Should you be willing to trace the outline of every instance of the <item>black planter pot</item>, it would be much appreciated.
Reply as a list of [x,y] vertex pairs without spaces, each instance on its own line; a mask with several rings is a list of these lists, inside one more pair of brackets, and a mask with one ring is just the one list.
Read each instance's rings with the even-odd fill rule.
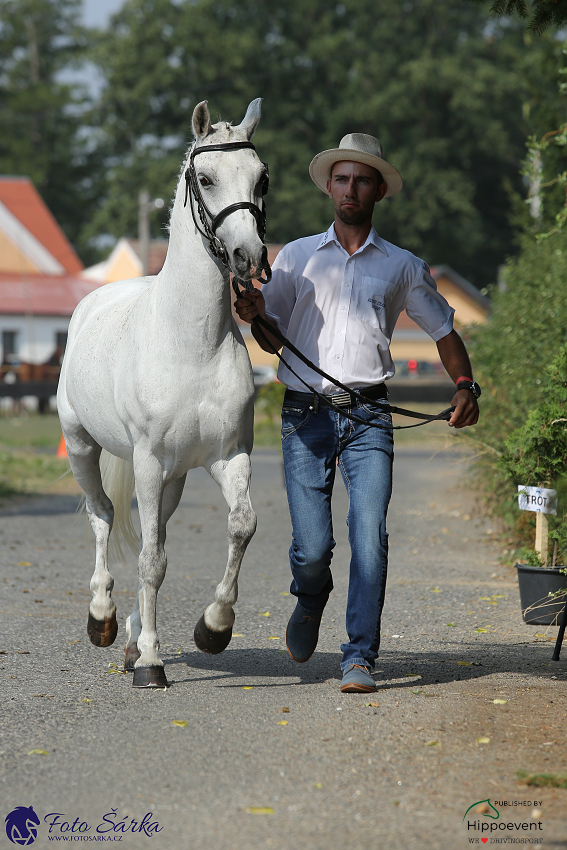
[[[532,625],[557,625],[559,616],[563,611],[567,598],[567,576],[561,573],[563,566],[545,568],[541,567],[534,567],[516,563],[519,585],[521,605],[523,618],[526,623]],[[549,593],[554,593],[561,590],[566,592],[556,599],[549,598]]]

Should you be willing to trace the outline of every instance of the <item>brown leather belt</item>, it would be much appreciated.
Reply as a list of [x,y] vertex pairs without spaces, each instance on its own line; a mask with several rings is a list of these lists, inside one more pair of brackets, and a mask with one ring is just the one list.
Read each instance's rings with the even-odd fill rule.
[[[356,407],[357,403],[357,397],[348,392],[335,393],[323,396],[317,396],[313,393],[309,393],[286,389],[285,394],[284,401],[295,401],[305,403],[313,404],[317,398],[319,405],[323,399],[328,399],[329,403],[336,406],[345,407]],[[388,390],[384,382],[374,386],[356,389],[358,393],[371,401],[388,399]]]

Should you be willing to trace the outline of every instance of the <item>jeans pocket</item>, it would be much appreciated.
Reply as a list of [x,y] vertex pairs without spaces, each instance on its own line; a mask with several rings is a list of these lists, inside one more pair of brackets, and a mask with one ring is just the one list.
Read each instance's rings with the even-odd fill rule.
[[294,433],[305,424],[311,415],[311,411],[308,405],[299,405],[296,403],[284,403],[282,410],[282,420],[281,437],[283,442],[289,436]]
[[381,420],[387,425],[392,426],[392,414],[386,410],[382,410],[380,407],[372,405],[371,403],[361,403],[359,408],[371,416],[375,420]]

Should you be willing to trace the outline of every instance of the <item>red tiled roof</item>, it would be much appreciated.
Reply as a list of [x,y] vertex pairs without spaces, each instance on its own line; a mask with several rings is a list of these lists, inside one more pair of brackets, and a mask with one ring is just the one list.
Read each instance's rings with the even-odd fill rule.
[[76,274],[83,269],[83,265],[52,215],[28,177],[0,177],[0,201],[57,260],[61,264],[68,274]]
[[71,316],[78,303],[88,294],[99,287],[98,283],[69,275],[63,276],[39,276],[2,273],[0,277],[0,314],[24,315],[31,313],[35,315]]

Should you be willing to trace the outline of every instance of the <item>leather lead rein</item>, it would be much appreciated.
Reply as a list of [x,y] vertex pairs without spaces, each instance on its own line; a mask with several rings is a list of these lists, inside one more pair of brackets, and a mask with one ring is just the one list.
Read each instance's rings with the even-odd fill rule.
[[[257,315],[252,321],[263,340],[272,348],[279,359],[296,378],[326,406],[330,407],[351,421],[386,430],[404,430],[421,426],[434,421],[448,421],[455,408],[450,407],[435,415],[430,415],[389,405],[384,409],[383,413],[397,413],[404,416],[423,420],[413,425],[401,426],[392,426],[366,420],[346,411],[332,403],[328,397],[314,389],[295,372],[267,338],[262,329],[265,328],[306,365],[318,374],[353,396],[359,401],[367,404],[370,400],[357,391],[344,385],[336,379],[326,373],[308,359],[276,328]],[[233,288],[237,297],[241,297],[243,293],[239,290],[239,285],[249,292],[253,287],[251,281],[245,282],[233,276]],[[386,404],[380,400],[374,400],[372,404]],[[382,413],[377,413],[375,418],[381,417]]]

